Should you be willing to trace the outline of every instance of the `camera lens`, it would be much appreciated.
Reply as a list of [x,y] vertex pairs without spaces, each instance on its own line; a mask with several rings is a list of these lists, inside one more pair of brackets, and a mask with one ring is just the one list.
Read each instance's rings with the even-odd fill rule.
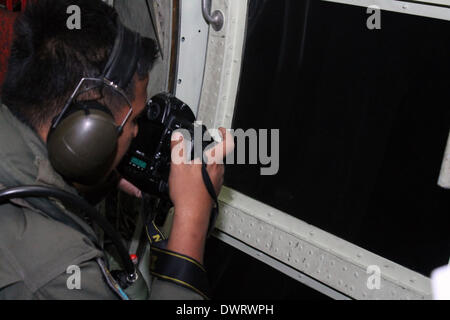
[[148,105],[147,115],[148,119],[153,121],[157,120],[160,116],[161,112],[161,108],[159,104],[152,102],[151,101]]

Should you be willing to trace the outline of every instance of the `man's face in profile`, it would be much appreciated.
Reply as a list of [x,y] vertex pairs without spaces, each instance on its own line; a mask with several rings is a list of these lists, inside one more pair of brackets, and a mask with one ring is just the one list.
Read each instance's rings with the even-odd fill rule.
[[[135,89],[134,93],[135,99],[131,102],[133,111],[130,117],[124,126],[123,131],[118,140],[117,152],[110,171],[109,172],[116,168],[119,163],[126,153],[132,141],[137,135],[139,129],[136,120],[143,111],[144,111],[147,100],[147,86],[149,81],[148,77],[143,80],[139,80],[136,74],[133,80],[135,83]],[[123,120],[126,116],[129,110],[128,107],[125,107],[115,114],[116,124],[120,125]]]

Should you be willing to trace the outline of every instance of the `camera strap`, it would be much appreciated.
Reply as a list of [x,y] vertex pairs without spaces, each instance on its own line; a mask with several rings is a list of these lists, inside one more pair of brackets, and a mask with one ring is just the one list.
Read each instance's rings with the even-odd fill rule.
[[205,268],[197,261],[189,257],[179,253],[171,251],[166,248],[168,241],[162,232],[158,228],[153,219],[147,223],[146,228],[147,236],[150,243],[151,250],[150,259],[150,271],[151,275],[159,279],[177,284],[195,292],[205,299],[209,299],[210,293],[210,289],[207,274]]
[[218,198],[214,188],[213,184],[207,171],[207,164],[206,164],[203,159],[202,170],[202,175],[205,186],[207,190],[214,202],[210,218],[210,221],[208,229],[207,237],[209,237],[214,229],[216,220],[218,216],[218,208],[219,210]]
[[[151,257],[150,270],[151,274],[157,278],[167,281],[172,282],[185,287],[197,293],[208,300],[210,289],[207,274],[205,268],[197,261],[189,257],[166,249],[168,241],[164,235],[155,224],[153,215],[146,224],[146,233],[151,246]],[[214,228],[218,213],[218,199],[213,184],[207,171],[207,164],[203,162],[201,171],[204,183],[207,190],[214,202],[211,214],[207,236],[209,237]]]

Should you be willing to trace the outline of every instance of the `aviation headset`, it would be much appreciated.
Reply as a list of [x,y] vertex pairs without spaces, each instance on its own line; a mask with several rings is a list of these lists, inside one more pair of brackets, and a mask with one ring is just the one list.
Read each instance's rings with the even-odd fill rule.
[[[137,65],[141,54],[142,42],[140,35],[128,29],[117,18],[117,34],[111,54],[101,75],[97,78],[82,78],[58,116],[53,119],[47,140],[47,146],[49,158],[55,170],[67,179],[84,184],[93,184],[107,172],[114,158],[118,139],[133,110],[130,102],[123,90],[128,85],[137,69]],[[52,197],[72,206],[79,207],[97,223],[113,241],[124,264],[127,282],[131,284],[137,279],[136,268],[131,260],[118,232],[91,206],[84,199],[58,189],[40,186],[22,186],[0,190],[0,204],[14,198],[39,197]],[[109,87],[122,96],[128,104],[130,109],[121,125],[117,126],[112,113],[108,108],[97,101],[87,101],[75,102],[76,97],[81,93],[103,86]],[[95,82],[96,86],[81,90],[84,84],[89,81]]]
[[[121,22],[117,19],[117,34],[111,54],[101,75],[97,78],[82,78],[58,116],[53,119],[47,140],[47,146],[49,159],[55,170],[68,180],[87,185],[93,184],[106,174],[114,159],[117,146],[117,141],[126,123],[132,112],[132,106],[124,91],[136,71],[142,48],[140,35],[123,26]],[[116,125],[113,115],[109,108],[94,100],[76,102],[74,101],[79,94],[103,86],[109,87],[122,96],[131,108],[120,126]],[[83,86],[88,82],[94,82],[95,86],[82,90]]]

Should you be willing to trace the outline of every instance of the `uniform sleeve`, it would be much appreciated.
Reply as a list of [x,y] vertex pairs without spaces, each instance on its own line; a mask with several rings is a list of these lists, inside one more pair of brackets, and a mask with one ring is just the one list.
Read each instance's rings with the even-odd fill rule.
[[190,289],[188,289],[182,286],[172,282],[162,280],[158,278],[154,277],[152,281],[150,300],[204,300],[205,298],[201,295]]
[[174,300],[198,300],[209,299],[210,293],[209,282],[205,268],[197,261],[189,257],[176,252],[171,251],[161,247],[154,246],[151,246],[150,263],[150,273],[154,279],[151,288],[151,299]]
[[54,279],[34,293],[33,299],[44,300],[116,300],[120,298],[108,285],[98,264],[94,259],[80,264],[79,271],[74,269],[71,273],[64,273]]

